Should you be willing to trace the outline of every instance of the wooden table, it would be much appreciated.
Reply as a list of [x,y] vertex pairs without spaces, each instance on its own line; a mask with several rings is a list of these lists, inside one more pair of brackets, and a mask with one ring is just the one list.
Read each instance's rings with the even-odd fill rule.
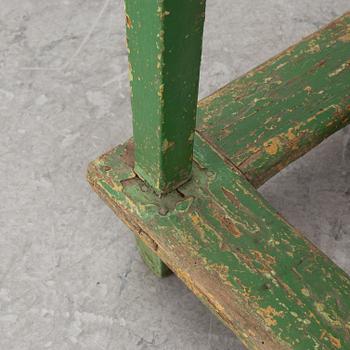
[[205,0],[126,0],[126,20],[132,102],[134,138],[118,146],[91,163],[88,170],[88,179],[95,191],[136,234],[138,246],[144,260],[157,275],[165,276],[173,271],[241,340],[250,349],[350,349],[350,278],[345,273],[292,226],[257,192],[256,188],[291,162],[307,152],[327,137],[350,122],[350,12],[326,27],[227,85],[197,104],[199,74],[205,7]]

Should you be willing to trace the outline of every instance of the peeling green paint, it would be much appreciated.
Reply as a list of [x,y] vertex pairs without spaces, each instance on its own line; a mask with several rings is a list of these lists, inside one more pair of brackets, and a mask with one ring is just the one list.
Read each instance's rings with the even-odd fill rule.
[[130,161],[133,153],[129,146],[119,146],[90,165],[88,178],[93,187],[110,206],[157,255],[186,283],[188,287],[224,321],[240,338],[249,349],[350,349],[350,278],[346,274],[279,215],[240,173],[225,163],[225,159],[217,153],[201,137],[195,136],[193,179],[168,195],[159,197],[150,189],[144,189],[144,183],[134,172]]
[[[200,102],[199,107],[199,126],[197,132],[193,133],[193,112],[186,114],[185,133],[179,127],[181,118],[174,106],[165,108],[169,101],[178,102],[174,94],[186,80],[186,74],[173,81],[178,69],[168,46],[172,41],[176,42],[174,50],[179,50],[179,43],[173,38],[175,26],[165,21],[186,2],[156,1],[150,3],[149,16],[138,8],[136,0],[127,0],[127,22],[130,56],[136,150],[136,168],[134,164],[133,142],[117,147],[90,164],[87,178],[94,189],[136,234],[142,257],[154,272],[161,276],[173,270],[186,284],[227,326],[231,328],[249,349],[350,350],[350,278],[326,256],[281,217],[261,196],[254,188],[347,123],[350,119],[350,13],[329,26],[252,71]],[[192,152],[185,140],[191,144],[194,140],[193,178],[179,187],[183,179],[188,179],[188,163],[192,158]],[[131,37],[145,38],[152,34],[156,39],[153,45],[141,45]],[[198,14],[198,6],[204,6],[203,2],[188,1],[188,5]],[[202,33],[203,18],[198,18],[196,36]],[[152,60],[141,60],[143,54],[148,58],[147,46],[154,56]],[[185,103],[179,106],[193,106],[192,94]],[[197,94],[197,82],[193,74],[192,89]],[[159,192],[169,191],[176,187],[175,191],[159,196]],[[186,154],[186,160],[175,158],[182,154]],[[144,33],[144,24],[148,25],[149,33]],[[198,37],[192,39],[199,45]],[[196,56],[201,51],[197,45]]]
[[350,123],[350,39],[350,12],[346,15],[277,56],[219,90],[199,103],[197,123],[200,134],[239,168],[254,185],[259,186],[291,162],[304,154],[334,132]]
[[147,5],[141,6],[139,0],[126,0],[126,21],[129,58],[130,83],[132,90],[133,129],[134,134],[136,158],[135,171],[159,193],[169,192],[188,180],[191,175],[193,144],[193,136],[197,106],[199,74],[205,6],[205,0],[160,0],[148,1]]

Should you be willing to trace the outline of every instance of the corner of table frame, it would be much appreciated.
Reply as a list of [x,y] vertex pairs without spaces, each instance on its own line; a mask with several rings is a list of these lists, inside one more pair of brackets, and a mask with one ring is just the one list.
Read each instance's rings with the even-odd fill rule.
[[199,103],[198,125],[194,141],[193,173],[191,179],[176,190],[162,196],[157,195],[134,171],[134,156],[132,140],[107,152],[89,165],[88,179],[94,190],[131,229],[136,235],[146,263],[160,276],[170,273],[170,269],[232,330],[249,349],[350,349],[350,277],[276,212],[255,188],[333,133],[350,122],[350,12],[338,20],[228,85]]
[[228,164],[200,137],[196,137],[193,176],[192,180],[182,186],[174,193],[159,197],[137,177],[132,168],[133,159],[132,142],[117,147],[90,164],[88,174],[89,181],[93,188],[121,219],[130,227],[140,240],[166,264],[228,327],[234,331],[249,349],[349,349],[350,320],[350,279],[346,274],[288,223],[269,205],[245,178]]

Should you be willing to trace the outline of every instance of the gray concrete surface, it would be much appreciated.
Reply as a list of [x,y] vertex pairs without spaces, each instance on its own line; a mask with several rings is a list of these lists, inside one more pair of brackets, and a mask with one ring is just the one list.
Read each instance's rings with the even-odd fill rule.
[[[175,277],[159,280],[147,270],[137,253],[132,234],[92,192],[84,179],[87,162],[131,136],[131,121],[122,1],[117,0],[1,0],[0,17],[0,350],[81,349],[143,349],[243,349],[239,342]],[[229,0],[208,0],[200,95],[204,96],[350,9],[349,0]],[[341,131],[267,183],[261,190],[274,206],[345,270],[350,273],[350,128]]]

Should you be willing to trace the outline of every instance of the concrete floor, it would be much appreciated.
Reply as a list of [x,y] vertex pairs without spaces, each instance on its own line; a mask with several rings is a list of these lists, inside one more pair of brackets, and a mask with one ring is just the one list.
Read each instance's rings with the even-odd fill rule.
[[[117,0],[2,0],[0,11],[0,300],[0,350],[84,349],[169,349],[243,349],[239,342],[186,288],[175,276],[160,281],[145,267],[137,253],[132,234],[92,192],[85,180],[85,171],[88,162],[113,146],[126,140],[132,133],[122,1]],[[202,97],[350,9],[349,0],[238,0],[232,1],[208,0],[200,93]],[[350,274],[350,128],[339,132],[267,183],[261,190],[274,206]]]

